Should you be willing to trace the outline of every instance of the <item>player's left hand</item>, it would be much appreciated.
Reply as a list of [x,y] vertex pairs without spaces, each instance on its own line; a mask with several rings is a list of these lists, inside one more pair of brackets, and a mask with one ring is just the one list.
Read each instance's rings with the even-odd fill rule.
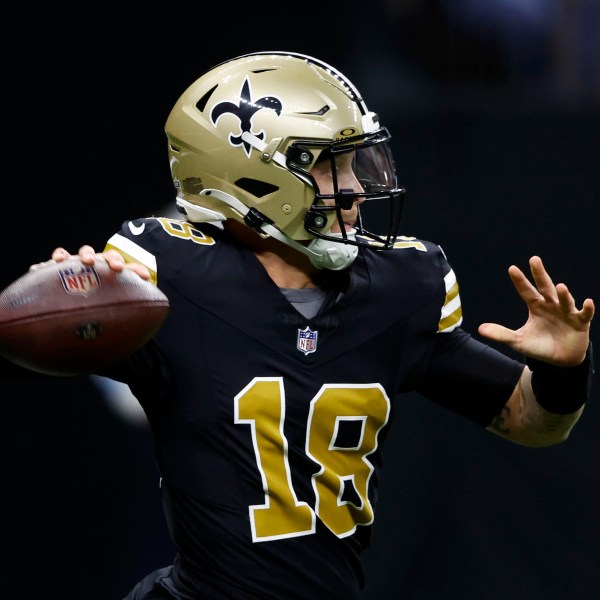
[[495,323],[482,323],[477,330],[484,337],[506,344],[515,351],[533,358],[559,366],[576,366],[584,360],[589,343],[589,331],[595,308],[593,300],[588,297],[583,303],[582,308],[578,309],[568,287],[563,283],[554,284],[546,270],[540,257],[534,256],[528,260],[534,284],[530,282],[521,269],[513,265],[507,271],[517,291],[527,306],[529,313],[526,323],[518,329],[513,330]]

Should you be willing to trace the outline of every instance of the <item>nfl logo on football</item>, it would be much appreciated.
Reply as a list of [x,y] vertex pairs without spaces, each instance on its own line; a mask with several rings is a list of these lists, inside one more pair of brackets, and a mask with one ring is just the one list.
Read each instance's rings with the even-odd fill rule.
[[312,331],[308,326],[302,330],[298,329],[297,345],[297,349],[307,355],[316,351],[317,345],[318,331]]
[[100,286],[100,280],[93,266],[89,266],[81,265],[81,267],[76,269],[74,268],[62,269],[58,271],[64,288],[67,293],[85,296],[97,291]]

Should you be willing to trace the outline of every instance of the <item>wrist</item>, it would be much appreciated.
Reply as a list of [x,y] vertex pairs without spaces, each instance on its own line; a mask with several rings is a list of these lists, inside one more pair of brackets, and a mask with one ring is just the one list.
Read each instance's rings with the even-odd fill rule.
[[580,409],[589,398],[593,371],[593,357],[592,346],[590,342],[583,362],[573,367],[560,367],[526,356],[526,363],[532,372],[531,384],[536,400],[540,406],[550,413],[564,415],[573,413]]

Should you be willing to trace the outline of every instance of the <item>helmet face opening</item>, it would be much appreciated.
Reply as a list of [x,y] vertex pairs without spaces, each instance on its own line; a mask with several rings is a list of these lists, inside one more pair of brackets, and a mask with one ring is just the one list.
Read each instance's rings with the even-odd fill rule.
[[[398,234],[405,190],[398,185],[396,170],[388,142],[390,135],[386,128],[382,128],[375,132],[333,142],[298,141],[291,146],[287,156],[294,157],[320,152],[311,169],[302,169],[292,160],[288,160],[288,167],[310,180],[315,192],[313,203],[306,214],[304,225],[307,232],[318,238],[356,245],[375,245],[385,249],[392,247]],[[366,228],[366,214],[371,223],[386,223],[383,227],[377,226],[381,234],[374,234]],[[339,229],[340,236],[330,236],[332,213]],[[349,225],[355,235],[347,236]]]

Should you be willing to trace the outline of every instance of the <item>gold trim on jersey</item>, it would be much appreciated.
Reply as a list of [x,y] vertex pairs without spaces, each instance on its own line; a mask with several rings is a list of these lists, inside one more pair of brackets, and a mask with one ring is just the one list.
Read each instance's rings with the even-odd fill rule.
[[157,286],[157,266],[155,256],[134,242],[125,237],[120,234],[114,234],[108,241],[104,250],[113,249],[119,252],[123,257],[126,262],[135,262],[144,265],[150,273],[150,281]]
[[441,312],[441,316],[438,327],[438,333],[441,332],[447,333],[452,331],[458,327],[462,322],[462,310],[458,284],[454,271],[450,270],[444,278],[446,293],[444,303]]

